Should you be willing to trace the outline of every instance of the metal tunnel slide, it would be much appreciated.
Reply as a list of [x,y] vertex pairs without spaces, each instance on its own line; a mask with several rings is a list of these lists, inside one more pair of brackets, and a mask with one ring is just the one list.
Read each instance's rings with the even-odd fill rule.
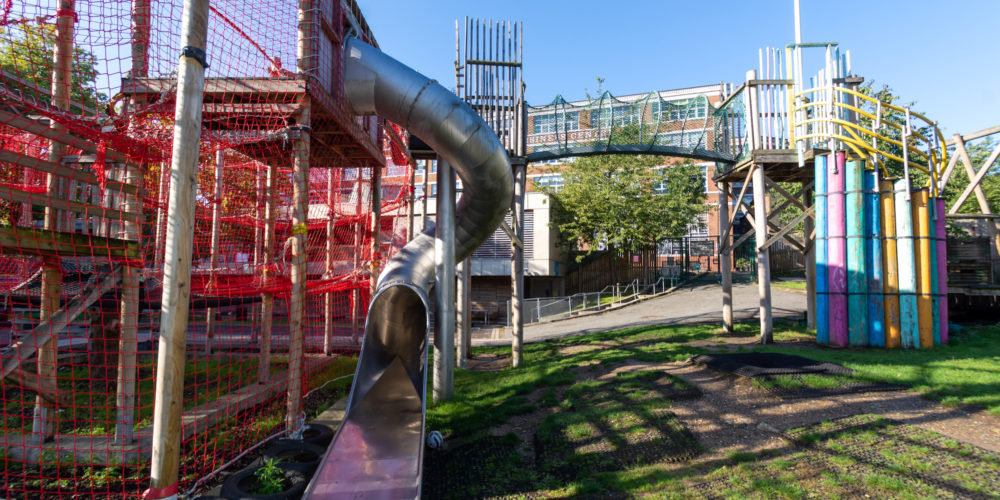
[[[366,331],[344,420],[307,490],[304,498],[415,498],[420,496],[424,429],[427,350],[429,328],[428,293],[435,276],[434,230],[432,226],[412,240],[387,265],[377,281],[377,289],[369,308]],[[461,261],[490,236],[503,219],[512,198],[513,181],[509,159],[497,136],[472,108],[442,86],[358,39],[350,38],[344,43],[344,85],[348,101],[356,114],[376,114],[400,125],[429,145],[455,169],[463,184],[463,195],[457,202],[455,229],[455,262]]]

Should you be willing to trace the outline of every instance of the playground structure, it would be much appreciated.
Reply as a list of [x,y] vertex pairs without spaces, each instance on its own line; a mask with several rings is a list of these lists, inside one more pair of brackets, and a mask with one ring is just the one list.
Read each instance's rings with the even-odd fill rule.
[[[466,187],[454,224],[440,224],[441,262],[460,261],[499,224],[513,237],[514,364],[519,363],[522,233],[525,162],[591,154],[656,154],[716,161],[724,211],[744,211],[755,224],[763,341],[771,338],[767,247],[782,238],[816,258],[809,273],[810,321],[816,323],[820,343],[914,347],[948,341],[942,200],[937,197],[954,167],[933,124],[910,112],[868,99],[836,55],[810,89],[797,72],[777,71],[777,53],[769,50],[764,80],[753,75],[714,110],[702,99],[671,106],[653,93],[637,102],[617,102],[607,93],[580,110],[558,100],[549,105],[558,114],[580,113],[590,120],[587,132],[555,125],[562,147],[527,152],[518,37],[502,38],[518,51],[477,54],[471,41],[455,67],[459,99],[380,53],[358,7],[349,1],[237,3],[195,1],[182,13],[179,2],[109,6],[61,0],[56,10],[44,2],[20,4],[4,12],[2,42],[23,49],[28,65],[3,72],[0,108],[3,144],[0,156],[1,270],[9,333],[3,353],[5,489],[18,495],[73,494],[165,497],[188,490],[267,437],[300,429],[306,394],[328,380],[350,377],[358,363],[347,420],[318,477],[341,488],[313,492],[358,492],[375,476],[392,492],[419,492],[430,281],[452,283],[454,267],[434,265],[434,234],[410,235],[406,202],[413,183],[408,128],[441,155],[439,180],[454,166]],[[449,321],[438,321],[434,394],[448,398],[452,354]],[[730,253],[741,241],[728,244],[733,217],[724,213],[722,263],[725,325],[732,329]],[[438,286],[437,319],[468,308],[451,286]],[[456,205],[448,179],[440,183],[438,216],[448,222]],[[935,304],[917,314],[892,316],[895,305]],[[92,75],[78,49],[101,58],[101,75]],[[782,227],[772,220],[790,205],[802,211]],[[511,227],[500,223],[513,193]],[[35,52],[32,35],[54,50]],[[400,417],[390,424],[373,418],[388,412]],[[981,179],[996,155],[970,178]],[[785,182],[802,185],[794,195]]]
[[[406,156],[407,136],[383,119],[354,117],[344,105],[340,46],[348,31],[376,43],[354,2],[240,4],[215,1],[199,18],[205,33],[186,50],[178,73],[178,27],[190,24],[179,2],[79,3],[63,0],[56,4],[20,1],[4,11],[2,43],[13,54],[0,79],[0,176],[0,235],[3,300],[3,448],[7,462],[1,488],[13,497],[61,494],[136,497],[149,487],[153,497],[185,491],[263,439],[301,426],[306,395],[321,383],[352,375],[374,274],[406,242],[407,188],[412,160]],[[208,70],[196,109],[195,142],[170,150],[191,114],[175,114],[175,107],[190,93],[187,62]],[[189,279],[176,288],[184,240],[184,219],[171,218],[170,207],[186,206]],[[171,406],[176,409],[171,430],[160,429]],[[157,387],[175,381],[168,400],[155,402],[164,392]],[[162,477],[162,463],[172,464],[174,478]],[[190,160],[190,175],[170,166]]]

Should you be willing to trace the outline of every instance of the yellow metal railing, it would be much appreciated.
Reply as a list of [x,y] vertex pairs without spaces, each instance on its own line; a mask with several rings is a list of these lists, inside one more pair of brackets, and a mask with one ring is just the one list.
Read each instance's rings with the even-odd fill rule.
[[[933,195],[937,196],[937,182],[947,161],[947,153],[943,136],[935,123],[923,115],[912,111],[907,108],[885,103],[853,89],[836,85],[808,89],[797,92],[789,85],[789,136],[791,144],[797,144],[801,141],[822,142],[832,140],[840,142],[861,157],[870,159],[887,175],[884,160],[893,160],[902,163],[905,169],[914,168],[927,174]],[[899,154],[880,149],[879,145],[894,145],[900,150]],[[870,127],[865,127],[860,122],[862,116],[871,121]],[[921,133],[921,129],[929,130],[930,134]],[[865,107],[876,110],[871,112]]]

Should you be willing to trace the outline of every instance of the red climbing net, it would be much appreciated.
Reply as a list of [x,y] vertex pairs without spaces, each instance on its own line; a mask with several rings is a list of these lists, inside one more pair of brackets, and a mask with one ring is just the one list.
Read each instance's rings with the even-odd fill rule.
[[[139,496],[149,485],[154,403],[167,240],[171,158],[182,5],[181,0],[85,1],[61,0],[0,1],[0,360],[2,367],[0,422],[0,488],[11,498],[50,496]],[[208,29],[207,64],[194,218],[194,238],[184,380],[179,492],[184,493],[261,441],[286,429],[287,408],[301,408],[295,419],[308,418],[347,392],[364,323],[373,273],[407,241],[411,167],[404,131],[389,123],[351,114],[340,89],[340,46],[349,28],[375,43],[353,2],[315,0],[311,2],[212,0]],[[290,347],[291,238],[306,234],[304,344],[301,352]],[[293,157],[308,137],[308,207],[305,227],[293,225]],[[302,389],[296,406],[288,401],[291,387]],[[291,371],[293,354],[302,362],[302,373]]]

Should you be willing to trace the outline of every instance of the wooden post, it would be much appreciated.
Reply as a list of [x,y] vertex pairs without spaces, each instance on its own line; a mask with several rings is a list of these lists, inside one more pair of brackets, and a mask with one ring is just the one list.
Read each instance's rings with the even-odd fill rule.
[[[212,200],[212,222],[210,240],[210,283],[214,286],[217,273],[221,223],[221,205],[223,193],[222,186],[223,182],[224,152],[221,150],[216,152],[214,187],[214,200]],[[212,351],[212,344],[214,339],[216,326],[216,308],[209,307],[206,311],[206,335],[204,353],[209,356]]]
[[455,210],[455,179],[451,166],[439,155],[438,160],[437,187],[437,216],[435,250],[436,271],[435,289],[437,310],[435,319],[433,397],[434,401],[446,401],[451,398],[453,392],[455,309],[455,226],[454,222]]
[[[356,273],[360,273],[360,250],[363,240],[363,223],[360,218],[361,214],[362,200],[362,169],[357,167],[356,172],[355,187],[354,191],[355,195],[355,216],[358,220],[355,224],[354,243],[354,252],[353,269]],[[355,344],[359,344],[359,324],[358,326],[360,301],[359,285],[356,281],[351,291],[350,303],[351,315],[351,331],[352,339]]]
[[[327,196],[328,216],[326,231],[326,249],[325,278],[329,279],[333,277],[334,269],[335,233],[336,211],[338,204],[336,191],[339,187],[339,182],[335,182],[336,177],[340,175],[341,169],[328,169]],[[332,355],[332,338],[335,325],[334,320],[334,292],[327,292],[324,298],[324,355]]]
[[[137,369],[137,333],[139,309],[139,291],[142,267],[134,268],[127,263],[123,268],[122,285],[122,298],[120,304],[120,338],[117,375],[116,407],[117,411],[115,439],[117,444],[124,445],[134,441],[135,408]],[[150,25],[150,0],[133,0],[132,9],[132,19],[131,70],[129,76],[133,78],[146,76],[148,72],[148,53]],[[125,185],[140,187],[142,183],[142,173],[136,165],[124,164]],[[124,193],[126,212],[135,213],[142,209],[142,202],[138,195],[130,195]],[[125,223],[124,239],[128,241],[139,241],[140,235],[138,223]],[[133,107],[127,111],[134,112],[134,102],[128,102]]]
[[[69,111],[70,93],[73,64],[73,40],[75,17],[75,0],[59,0],[56,24],[56,42],[54,47],[51,88],[53,108]],[[61,278],[61,258],[43,258],[41,292],[40,321],[45,321],[60,308],[60,299],[62,291]],[[40,396],[36,396],[32,428],[35,440],[39,443],[51,438],[56,431],[56,413],[53,405]],[[37,368],[40,383],[56,385],[58,336],[53,336],[49,342],[38,347]],[[51,207],[45,207],[44,229],[73,231],[71,227],[63,227],[65,212]],[[65,197],[61,186],[64,179],[53,174],[47,174],[46,194],[49,199]],[[61,162],[66,147],[62,142],[52,140],[49,144],[49,161],[57,164]],[[50,128],[60,133],[65,131],[65,127],[53,120]]]
[[[294,154],[293,173],[294,182],[293,193],[292,227],[292,258],[289,331],[289,360],[287,398],[286,431],[290,433],[299,428],[304,422],[301,418],[302,406],[304,322],[306,301],[307,255],[306,248],[308,229],[309,183],[309,157],[310,139],[308,131],[310,120],[310,110],[307,101],[299,112],[297,123],[304,128],[298,131],[299,137],[294,140],[293,147]],[[305,14],[300,9],[300,18]],[[303,61],[300,56],[300,70]],[[300,0],[307,3],[311,0]]]
[[209,0],[185,0],[182,18],[180,46],[189,48],[178,64],[178,86],[172,154],[171,179],[164,264],[164,279],[153,420],[151,479],[150,487],[145,496],[154,499],[177,497],[185,360],[185,336],[188,320],[192,248],[195,210],[196,174],[198,164],[204,82],[205,61],[196,59],[197,53],[205,54]]
[[720,265],[723,302],[723,327],[726,333],[734,333],[732,299],[732,249],[728,247],[730,239],[726,230],[730,221],[729,206],[729,192],[730,186],[728,182],[722,182],[719,187],[719,233],[721,238],[719,242],[720,254]]
[[[255,221],[266,221],[265,190],[266,172],[259,164],[254,166],[255,176],[255,204],[254,211]],[[264,238],[266,223],[254,225],[253,256],[253,268],[256,272],[268,263],[264,257]],[[256,303],[251,306],[251,317],[257,321],[251,321],[250,344],[257,344],[259,340],[259,333],[262,328],[260,321],[262,317],[262,303]]]
[[[813,217],[807,217],[804,220],[804,242],[808,251],[804,253],[805,263],[805,271],[807,302],[807,328],[815,329],[817,317],[816,288],[816,270],[815,243],[809,240],[813,240],[814,222]],[[807,207],[813,206],[811,192],[804,181],[802,191],[803,204]]]
[[409,192],[408,213],[408,223],[407,242],[411,241],[415,236],[414,231],[414,220],[415,198],[415,174],[416,170],[411,160],[410,166]]
[[[524,262],[523,249],[512,242],[512,260],[511,264],[512,284],[511,311],[512,343],[512,367],[521,366],[523,346],[523,319],[524,279]],[[523,226],[524,222],[524,208],[526,173],[526,165],[520,161],[514,165],[514,192],[512,204],[512,230],[515,236],[523,242],[524,238]]]
[[[262,261],[264,268],[262,272],[265,283],[268,280],[275,254],[275,227],[276,213],[277,167],[271,163],[267,170],[264,195],[265,199],[265,216],[264,239]],[[270,373],[270,361],[271,337],[273,322],[274,296],[270,292],[262,294],[261,313],[260,321],[258,383],[263,384],[268,381]]]
[[[761,344],[768,344],[772,342],[772,317],[770,279],[769,248],[763,245],[767,241],[768,221],[765,176],[763,165],[758,165],[753,169],[752,182],[754,201],[754,212],[757,266],[758,270],[758,285],[760,300]],[[751,151],[761,149],[761,138],[759,130],[757,94],[757,89],[748,85],[746,92],[747,122]],[[751,70],[746,73],[747,83],[756,79],[756,70]]]
[[431,160],[424,160],[424,169],[422,181],[423,185],[422,215],[421,218],[421,233],[427,229],[428,215],[428,199],[430,194],[428,190],[429,186],[429,176],[431,164]]
[[457,367],[464,369],[466,366],[466,362],[469,356],[471,346],[470,313],[470,282],[471,258],[468,257],[458,264],[457,297],[457,332],[456,343],[458,351],[457,358]]
[[756,225],[756,232],[755,236],[757,249],[756,255],[758,272],[758,286],[760,301],[760,314],[761,344],[772,344],[772,319],[770,277],[769,248],[762,245],[767,241],[767,223],[766,190],[764,180],[764,171],[761,165],[753,171],[754,218]]
[[[137,374],[137,333],[139,309],[139,295],[140,279],[143,269],[127,263],[123,266],[122,287],[122,296],[120,304],[120,334],[117,377],[117,392],[116,399],[117,417],[115,439],[120,444],[127,444],[134,440],[136,378]],[[141,187],[141,173],[136,165],[125,164],[125,185]],[[125,198],[125,210],[132,213],[140,211],[142,204],[137,195],[122,194]],[[124,239],[128,241],[138,241],[140,236],[137,223],[125,223]]]

